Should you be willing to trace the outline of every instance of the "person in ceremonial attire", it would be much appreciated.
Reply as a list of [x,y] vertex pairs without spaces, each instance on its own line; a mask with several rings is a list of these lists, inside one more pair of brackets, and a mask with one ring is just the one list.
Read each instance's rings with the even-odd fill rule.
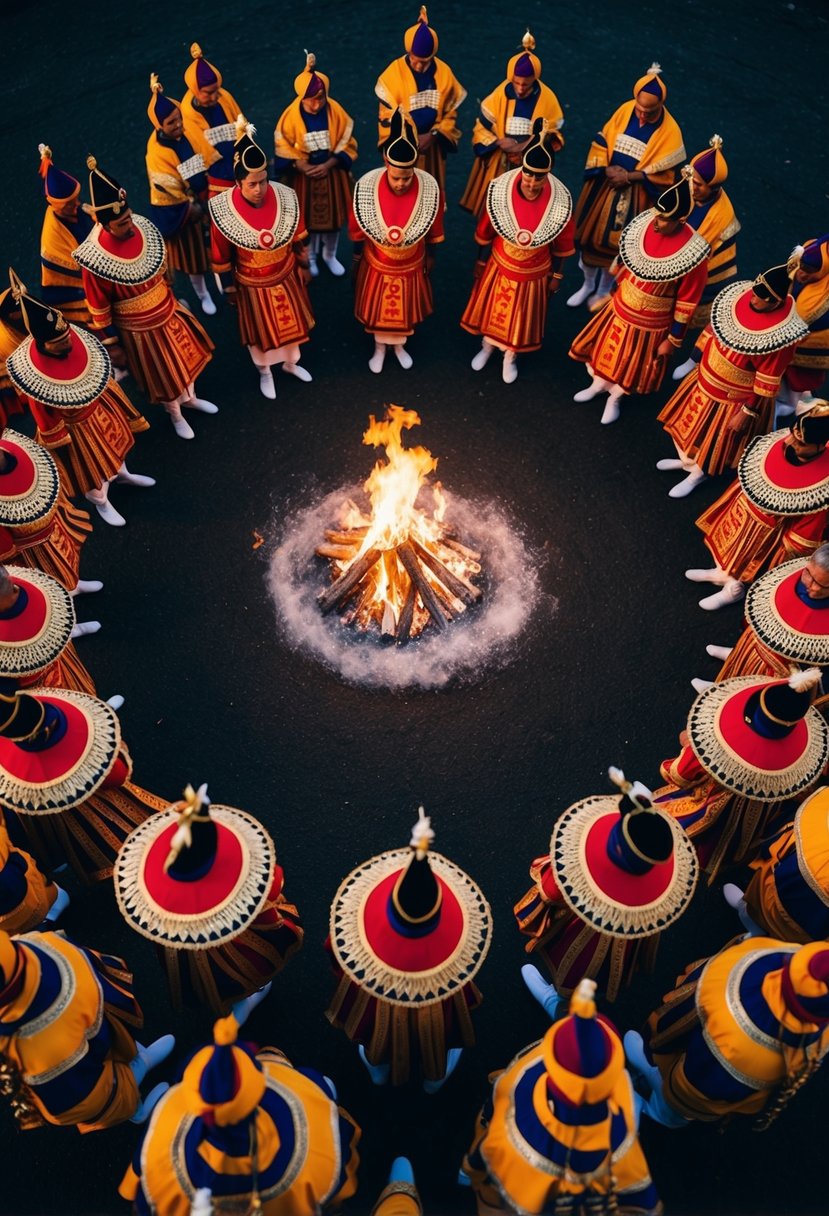
[[[709,147],[692,158],[682,172],[690,178],[694,206],[686,222],[708,242],[711,249],[706,284],[699,304],[688,328],[693,332],[701,330],[709,323],[712,302],[722,288],[737,276],[736,251],[736,237],[741,227],[729,198],[722,186],[728,175],[728,167],[722,152],[722,138],[715,134],[709,142]],[[680,380],[695,368],[695,360],[691,357],[672,371],[672,380]]]
[[255,1213],[259,1216],[317,1216],[334,1210],[357,1191],[359,1126],[338,1103],[334,1083],[313,1068],[294,1066],[278,1048],[238,1041],[239,1021],[230,1016],[215,1022],[212,1043],[196,1052],[185,1067],[181,1080],[162,1098],[119,1186],[120,1195],[132,1203],[135,1216],[180,1216],[221,1211]]
[[374,352],[367,365],[374,374],[381,373],[389,346],[402,368],[411,368],[413,360],[405,346],[416,325],[433,312],[433,298],[429,273],[435,245],[443,241],[443,215],[438,184],[434,177],[415,166],[419,160],[415,127],[402,111],[396,111],[390,120],[389,137],[383,149],[384,167],[369,171],[355,183],[348,233],[354,244],[356,318],[374,338]]
[[316,57],[307,51],[305,69],[294,80],[295,99],[283,112],[276,125],[274,170],[297,193],[305,226],[310,236],[308,256],[311,277],[318,276],[318,256],[336,278],[345,275],[345,268],[336,256],[340,232],[347,220],[353,183],[351,168],[357,156],[357,143],[353,135],[353,119],[330,95],[330,77],[316,70]]
[[79,573],[81,547],[92,530],[88,514],[72,507],[61,487],[59,471],[54,459],[46,449],[28,437],[6,427],[0,438],[0,561],[12,560],[31,569],[40,570],[54,578],[73,595],[100,591],[104,584],[99,580],[80,580]]
[[625,1066],[623,1045],[613,1024],[595,1010],[595,981],[582,979],[569,1003],[569,1013],[549,1028],[541,1041],[522,1050],[505,1069],[492,1075],[493,1091],[478,1116],[473,1140],[462,1166],[461,1179],[468,1179],[476,1195],[478,1216],[493,1216],[497,1213],[522,1213],[526,1216],[566,1214],[661,1216],[663,1208],[638,1139],[634,1090]]
[[79,657],[71,639],[97,630],[88,628],[78,631],[73,599],[69,593],[56,579],[35,569],[0,565],[0,691],[10,694],[19,688],[66,688],[96,696],[94,682]]
[[288,187],[268,180],[266,153],[254,142],[255,128],[239,114],[234,155],[235,187],[210,198],[212,260],[229,302],[237,310],[242,344],[246,345],[259,376],[261,394],[272,401],[277,396],[272,372],[276,365],[302,382],[311,382],[312,376],[300,363],[300,346],[307,341],[314,321],[307,290],[310,274],[307,248],[309,243],[296,193]]
[[29,932],[44,924],[53,925],[71,903],[68,893],[42,874],[33,858],[24,850],[13,845],[0,812],[0,931],[12,935]]
[[687,496],[707,478],[735,469],[745,448],[754,437],[772,430],[775,398],[784,373],[807,330],[789,293],[789,277],[785,264],[763,272],[752,282],[738,281],[721,290],[713,302],[710,321],[695,348],[696,365],[677,388],[658,416],[676,449],[677,457],[657,461],[657,468],[664,471],[684,471],[686,476],[668,492],[673,499]]
[[808,327],[809,333],[798,345],[794,357],[784,373],[783,382],[778,392],[777,411],[780,416],[791,414],[800,403],[807,409],[815,393],[819,393],[829,369],[829,233],[795,248],[788,262],[788,268],[792,281],[791,293],[798,313]]
[[146,430],[149,426],[112,378],[112,366],[105,346],[91,333],[68,324],[60,312],[29,295],[13,270],[9,270],[13,290],[18,297],[29,336],[7,359],[7,371],[17,390],[28,403],[37,425],[37,440],[45,447],[62,452],[60,463],[62,484],[68,496],[84,495],[106,523],[122,527],[126,521],[109,501],[109,486],[112,481],[132,486],[154,487],[155,479],[129,471],[124,460],[134,444],[133,432]]
[[439,188],[441,209],[445,211],[445,161],[448,153],[457,151],[461,133],[456,122],[457,110],[468,95],[446,63],[437,57],[438,35],[429,25],[426,7],[422,5],[417,23],[406,30],[404,37],[405,55],[393,60],[377,79],[375,93],[379,101],[378,144],[384,149],[391,140],[393,115],[401,108],[409,117],[415,128],[415,143],[418,149],[417,168],[435,177]]
[[126,1121],[143,1122],[168,1086],[160,1083],[142,1101],[139,1086],[148,1071],[168,1057],[176,1044],[172,1035],[166,1035],[145,1048],[135,1040],[132,1030],[143,1026],[143,1013],[133,993],[132,977],[123,959],[77,945],[60,932],[29,932],[15,937],[0,930],[0,1082],[22,1130],[47,1125],[74,1126],[82,1133],[105,1129]]
[[114,873],[115,895],[126,923],[157,946],[175,1008],[207,1006],[215,1012],[228,1012],[231,1005],[263,989],[302,945],[303,935],[297,910],[283,895],[283,870],[277,863],[274,842],[259,822],[239,809],[210,804],[204,785],[197,792],[188,786],[181,801],[147,820],[128,837],[120,851]]
[[176,434],[182,439],[194,439],[194,432],[182,415],[182,406],[206,413],[218,413],[216,405],[195,395],[195,381],[210,361],[213,343],[189,309],[176,300],[166,275],[166,251],[161,233],[149,220],[130,211],[125,190],[99,167],[94,157],[88,157],[91,210],[98,223],[72,255],[81,267],[86,297],[90,307],[93,327],[99,332],[115,367],[126,367],[151,402],[161,404],[169,416]]
[[148,141],[145,160],[150,190],[150,217],[163,236],[167,255],[167,268],[172,279],[177,270],[187,275],[206,316],[216,315],[216,308],[206,284],[206,275],[210,267],[207,243],[208,238],[206,205],[208,189],[207,166],[219,159],[219,154],[202,138],[185,134],[181,104],[166,96],[157,75],[152,73],[150,79],[151,98],[148,107],[148,114],[154,130]]
[[757,437],[745,450],[738,467],[738,477],[725,493],[695,521],[716,564],[713,568],[690,568],[684,573],[691,582],[711,582],[721,588],[698,602],[704,610],[714,610],[739,602],[745,595],[747,586],[762,573],[798,556],[809,556],[823,541],[829,521],[829,402],[816,400],[808,412],[799,416],[788,433],[775,432]]
[[680,917],[691,901],[697,884],[698,865],[693,845],[677,823],[652,803],[653,794],[640,783],[627,781],[620,769],[610,768],[608,777],[621,789],[621,796],[593,796],[575,803],[555,822],[548,855],[533,860],[530,870],[533,886],[513,909],[519,930],[529,939],[524,949],[535,958],[542,959],[554,981],[548,984],[535,966],[526,963],[521,972],[527,986],[553,1021],[581,978],[595,979],[609,1001],[615,1001],[622,986],[630,984],[637,971],[652,971],[661,933]]
[[693,963],[677,979],[675,987],[649,1018],[644,1041],[637,1032],[628,1032],[623,1040],[631,1074],[651,1092],[641,1108],[652,1120],[676,1129],[693,1121],[720,1122],[737,1115],[754,1117],[754,1130],[767,1130],[819,1065],[829,1046],[829,949],[824,942],[805,945],[779,942],[767,937],[749,937],[730,944],[713,957]]
[[43,689],[0,696],[0,806],[4,810],[7,829],[14,843],[31,851],[41,869],[47,873],[67,862],[83,884],[110,879],[119,849],[130,832],[152,812],[166,809],[169,803],[131,782],[132,760],[122,739],[119,720],[109,703],[70,689]]
[[655,208],[639,213],[624,229],[619,240],[617,261],[613,268],[617,287],[607,303],[571,342],[570,357],[587,365],[591,386],[574,394],[575,402],[587,402],[603,392],[609,393],[600,422],[605,426],[618,420],[622,398],[632,393],[643,394],[657,391],[663,381],[668,356],[680,345],[704,289],[710,245],[685,222],[692,207],[691,187],[686,177],[657,197]]
[[8,376],[7,365],[7,358],[27,336],[20,306],[9,287],[0,292],[0,432],[7,426],[10,418],[26,412],[26,407]]
[[805,943],[829,940],[829,786],[824,785],[809,796],[798,808],[792,821],[785,825],[751,864],[753,876],[745,892],[733,883],[724,884],[723,894],[727,902],[737,911],[744,928],[753,936],[772,937],[785,942]]
[[80,268],[72,257],[72,252],[91,232],[93,221],[80,205],[80,182],[54,165],[51,148],[42,143],[37,146],[40,154],[40,175],[43,180],[47,206],[42,226],[40,252],[42,297],[45,303],[61,311],[69,323],[89,327],[91,320],[85,296]]
[[566,300],[569,306],[576,307],[586,302],[592,307],[607,295],[614,283],[610,268],[618,252],[621,233],[636,215],[653,206],[658,196],[675,181],[677,169],[687,157],[680,128],[665,106],[667,89],[661,76],[661,66],[655,63],[635,82],[632,100],[622,104],[593,139],[586,161],[583,186],[575,208],[576,238],[583,281],[581,287]]
[[236,120],[242,109],[231,94],[223,86],[222,72],[205,58],[199,44],[194,42],[190,48],[192,60],[183,76],[187,89],[180,104],[186,136],[194,146],[203,139],[219,155],[208,164],[208,189],[210,196],[234,186],[233,153],[236,136]]
[[536,42],[528,29],[522,40],[522,51],[512,56],[507,63],[506,78],[480,105],[480,114],[475,123],[472,138],[474,161],[460,205],[479,219],[485,212],[489,184],[500,175],[521,166],[522,157],[533,135],[534,124],[539,119],[547,120],[552,151],[557,152],[565,145],[560,130],[564,121],[562,108],[554,92],[541,81],[542,63],[535,53]]
[[722,867],[752,860],[785,811],[788,802],[810,790],[817,783],[829,758],[829,727],[811,702],[822,672],[812,667],[780,681],[753,676],[734,678],[715,684],[699,695],[691,707],[686,729],[680,737],[681,753],[661,765],[661,774],[668,784],[654,792],[655,805],[676,819],[692,839],[710,885]]
[[[746,625],[734,647],[730,649],[714,645],[707,646],[707,654],[724,661],[715,682],[740,675],[788,676],[794,667],[829,666],[829,544],[822,544],[806,563],[800,558],[779,565],[762,576],[748,590],[745,608]],[[708,681],[692,680],[695,690],[700,692],[710,685]]]
[[481,994],[473,981],[489,950],[493,922],[489,905],[473,880],[453,862],[429,849],[435,835],[421,806],[408,849],[389,850],[364,862],[343,881],[331,906],[329,939],[326,944],[339,983],[325,1016],[359,1046],[359,1054],[375,1085],[400,1084],[419,1075],[426,1093],[436,1093],[458,1065],[463,1048],[475,1044],[471,1013],[481,1002]]
[[475,231],[480,249],[471,296],[461,319],[461,327],[482,337],[482,347],[470,364],[476,372],[484,367],[495,349],[503,351],[502,380],[512,384],[518,376],[516,354],[539,349],[543,340],[548,298],[557,291],[563,277],[561,269],[565,258],[573,255],[572,199],[567,188],[552,174],[553,154],[545,119],[537,119],[532,138],[524,151],[520,167],[494,178],[487,189],[486,206]]

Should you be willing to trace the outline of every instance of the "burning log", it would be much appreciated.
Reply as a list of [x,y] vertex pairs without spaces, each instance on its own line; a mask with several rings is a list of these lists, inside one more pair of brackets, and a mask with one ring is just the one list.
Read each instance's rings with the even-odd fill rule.
[[397,554],[401,562],[420,596],[422,603],[429,613],[436,627],[441,631],[445,629],[448,622],[442,610],[439,599],[423,573],[414,550],[411,540],[407,540],[397,548]]
[[481,598],[482,592],[464,579],[457,576],[437,557],[415,539],[411,539],[411,545],[423,564],[429,568],[452,594],[468,606],[474,604]]
[[409,640],[411,631],[417,594],[417,590],[414,584],[410,582],[409,588],[397,623],[396,640],[400,643],[404,643]]
[[376,549],[369,549],[356,561],[326,590],[319,595],[318,601],[321,612],[325,615],[340,603],[352,588],[356,586],[381,557],[381,551]]

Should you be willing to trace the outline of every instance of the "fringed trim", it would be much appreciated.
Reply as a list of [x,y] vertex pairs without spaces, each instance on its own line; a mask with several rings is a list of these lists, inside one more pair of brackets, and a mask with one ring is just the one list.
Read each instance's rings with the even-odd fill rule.
[[809,333],[808,328],[792,305],[786,317],[775,326],[758,331],[749,330],[739,322],[734,311],[738,299],[753,287],[751,281],[743,280],[731,284],[722,290],[714,299],[711,311],[710,324],[715,337],[725,346],[741,354],[750,355],[768,355],[802,340]]
[[814,462],[815,480],[813,484],[799,488],[782,487],[771,482],[766,474],[766,459],[774,444],[782,444],[785,437],[777,431],[757,437],[743,453],[738,466],[738,477],[743,490],[750,501],[762,510],[779,515],[802,515],[825,508],[829,494],[829,479],[826,475],[826,462],[820,458]]
[[331,951],[346,975],[359,987],[392,1005],[427,1005],[445,1000],[477,974],[490,948],[492,932],[491,910],[481,890],[463,870],[441,854],[429,850],[429,859],[432,869],[451,889],[463,910],[466,922],[465,935],[452,956],[444,963],[426,973],[413,974],[393,968],[378,958],[371,949],[362,932],[361,914],[366,898],[383,879],[404,867],[411,857],[410,849],[398,849],[371,858],[344,880],[333,901],[330,916]]
[[538,248],[550,244],[561,232],[571,217],[573,209],[572,198],[568,189],[553,174],[547,174],[552,186],[551,197],[533,233],[522,228],[517,219],[512,202],[513,185],[523,170],[519,168],[498,176],[488,187],[486,198],[486,209],[496,233],[503,239],[522,248]]
[[120,723],[115,713],[107,703],[79,692],[38,687],[27,691],[36,696],[41,695],[68,702],[79,709],[88,722],[89,736],[86,752],[70,772],[56,779],[34,785],[23,781],[5,771],[0,771],[0,804],[20,814],[37,816],[55,814],[78,806],[95,793],[109,774],[121,743]]
[[556,883],[569,908],[581,919],[603,934],[619,938],[645,938],[662,931],[679,917],[691,901],[698,879],[698,863],[695,849],[682,827],[667,814],[663,815],[673,834],[674,872],[670,887],[649,905],[627,906],[613,899],[597,885],[589,870],[584,845],[589,830],[597,821],[611,814],[619,816],[619,799],[605,795],[586,798],[569,807],[556,823],[551,841],[551,856]]
[[163,269],[166,255],[165,244],[160,232],[150,220],[133,212],[133,224],[142,234],[144,245],[142,252],[138,257],[130,259],[120,257],[102,248],[99,242],[102,229],[97,225],[88,238],[72,251],[72,255],[81,267],[87,269],[97,277],[120,285],[137,285],[148,281]]
[[437,183],[431,175],[416,168],[415,173],[418,184],[418,197],[405,228],[401,229],[390,228],[383,216],[378,197],[379,183],[386,169],[380,168],[370,171],[359,178],[354,187],[353,202],[355,217],[362,231],[378,245],[405,248],[416,244],[427,235],[437,215],[440,204],[440,193]]
[[48,407],[59,409],[81,409],[92,403],[101,395],[112,375],[112,365],[105,347],[95,336],[72,325],[71,329],[75,339],[85,347],[88,359],[85,371],[73,380],[65,381],[45,375],[32,361],[31,352],[35,340],[30,338],[17,347],[7,359],[7,368],[10,379],[19,392]]
[[12,497],[0,495],[0,526],[14,528],[36,523],[48,516],[55,506],[60,488],[58,468],[52,456],[32,439],[9,428],[2,431],[2,439],[20,446],[35,466],[34,484],[28,493]]
[[251,816],[236,808],[213,804],[210,815],[234,834],[242,847],[243,865],[235,886],[220,904],[204,912],[194,914],[176,913],[159,905],[148,892],[143,875],[144,860],[150,847],[169,825],[178,822],[179,812],[175,809],[151,816],[130,835],[119,853],[114,872],[115,893],[120,911],[133,929],[150,940],[172,949],[205,950],[230,941],[245,931],[266,903],[272,882],[276,855],[275,845],[263,826]]
[[[804,567],[803,558],[799,558],[774,568],[750,586],[746,599],[745,614],[747,621],[759,638],[774,654],[807,666],[829,666],[829,634],[808,634],[797,630],[780,617],[775,601],[775,596],[780,585]],[[793,598],[797,594],[792,590]],[[824,612],[829,613],[828,607]]]
[[651,209],[641,213],[628,223],[622,231],[619,242],[619,260],[633,274],[646,282],[666,282],[682,278],[703,262],[710,255],[710,245],[696,231],[681,249],[665,257],[653,257],[645,251],[643,242],[645,232],[657,212]]
[[281,184],[268,182],[277,199],[277,213],[274,225],[269,228],[257,229],[243,219],[233,204],[233,190],[225,191],[210,198],[208,205],[213,222],[230,243],[237,247],[256,251],[275,249],[288,244],[292,241],[300,220],[299,202],[295,191]]
[[40,672],[54,662],[67,646],[76,620],[73,601],[67,590],[54,579],[38,570],[15,566],[6,566],[10,580],[33,584],[43,593],[48,605],[46,620],[39,634],[21,641],[0,640],[0,676],[19,679]]
[[693,703],[689,716],[687,730],[695,754],[701,765],[718,784],[735,794],[760,802],[775,802],[792,796],[809,787],[817,778],[829,760],[829,728],[817,710],[810,708],[804,720],[807,726],[808,738],[803,754],[797,761],[782,772],[760,770],[749,764],[733,751],[721,734],[719,727],[719,710],[738,689],[751,686],[758,687],[775,681],[760,680],[755,676],[736,677],[708,689]]

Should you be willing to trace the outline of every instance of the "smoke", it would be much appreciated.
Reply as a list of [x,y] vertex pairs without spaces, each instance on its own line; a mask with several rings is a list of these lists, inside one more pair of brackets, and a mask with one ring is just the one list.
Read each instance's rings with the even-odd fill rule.
[[323,618],[316,601],[318,593],[329,584],[328,563],[314,556],[314,549],[337,518],[339,507],[347,497],[362,504],[366,497],[359,486],[341,488],[325,496],[317,505],[296,510],[283,519],[277,546],[269,568],[268,585],[275,606],[279,633],[291,648],[305,651],[350,683],[369,686],[439,688],[453,681],[472,682],[484,671],[507,663],[514,654],[540,596],[537,563],[496,502],[466,500],[447,493],[447,516],[463,543],[481,552],[485,576],[483,601],[460,615],[442,635],[428,626],[420,637],[402,646],[382,643],[376,634],[364,634],[342,623],[336,611]]

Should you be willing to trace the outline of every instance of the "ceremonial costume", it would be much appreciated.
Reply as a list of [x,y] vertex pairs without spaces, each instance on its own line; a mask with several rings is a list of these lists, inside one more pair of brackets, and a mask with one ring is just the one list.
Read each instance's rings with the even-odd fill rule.
[[0,430],[6,427],[10,418],[25,412],[25,408],[7,373],[7,358],[26,337],[26,331],[19,305],[15,299],[10,288],[6,288],[0,295]]
[[[542,119],[547,121],[555,151],[559,151],[565,142],[559,131],[564,122],[563,110],[554,92],[540,80],[542,63],[534,53],[536,42],[528,30],[522,40],[523,52],[512,56],[507,64],[505,80],[480,103],[480,114],[475,123],[472,138],[474,161],[460,205],[477,217],[483,216],[486,206],[488,186],[496,177],[518,166],[531,137],[535,121]],[[528,87],[516,93],[515,77]],[[500,146],[502,141],[511,141],[511,146],[506,150]]]
[[275,171],[296,191],[305,227],[310,235],[309,266],[312,277],[318,273],[318,254],[335,277],[343,276],[345,269],[336,257],[340,230],[347,221],[353,182],[351,168],[357,156],[357,143],[353,135],[353,120],[340,104],[329,96],[329,77],[315,70],[315,56],[308,52],[305,70],[296,77],[294,84],[296,98],[282,113],[275,127]]
[[[676,987],[649,1019],[646,1035],[648,1052],[656,1068],[643,1057],[640,1040],[635,1051],[627,1051],[630,1064],[657,1093],[644,1105],[644,1111],[662,1123],[665,1106],[674,1126],[692,1120],[715,1122],[736,1115],[756,1116],[755,1130],[765,1130],[817,1067],[829,1047],[829,951],[823,943],[800,946],[756,937],[738,941],[707,960],[694,963],[677,979]],[[626,1051],[631,1038],[638,1041],[639,1036],[625,1036]]]
[[[387,348],[391,345],[401,366],[409,369],[413,360],[404,348],[416,325],[433,312],[433,296],[427,270],[427,248],[443,241],[443,218],[438,184],[433,176],[414,167],[418,158],[414,127],[398,110],[391,118],[390,137],[383,150],[386,167],[370,171],[355,184],[348,232],[356,248],[355,317],[375,339],[375,350],[368,367],[375,373],[381,372]],[[411,182],[398,193],[389,185],[388,168],[412,172]]]
[[792,674],[788,681],[741,677],[710,686],[692,704],[687,723],[688,742],[676,758],[663,762],[660,772],[669,784],[655,792],[655,804],[675,818],[692,839],[711,883],[722,865],[751,860],[788,801],[808,791],[819,778],[829,758],[829,729],[810,699],[821,674],[818,668]]
[[[784,372],[807,330],[787,292],[788,278],[785,267],[775,267],[752,282],[737,282],[720,291],[712,305],[711,318],[698,343],[699,364],[682,382],[658,416],[677,449],[679,465],[688,475],[669,492],[671,497],[685,497],[709,475],[717,475],[735,467],[750,440],[772,429],[775,397]],[[751,301],[772,302],[770,311],[757,311]],[[662,468],[677,468],[677,462],[659,463]],[[732,428],[736,421],[744,424],[739,431]]]
[[41,689],[12,696],[0,695],[0,708],[5,719],[0,723],[0,800],[12,840],[33,852],[39,866],[47,872],[67,861],[84,884],[110,878],[118,851],[128,834],[152,812],[165,809],[168,803],[131,782],[132,760],[122,739],[117,715],[107,703],[81,693],[62,689]]
[[829,438],[829,405],[819,402],[797,420],[791,434],[775,433],[757,437],[740,458],[737,480],[696,522],[717,565],[711,570],[688,570],[685,575],[693,581],[710,581],[723,586],[721,591],[699,602],[705,609],[715,609],[742,599],[747,585],[761,573],[797,556],[806,557],[821,544],[829,519],[829,452],[825,449]]
[[[524,949],[535,958],[543,959],[552,977],[556,992],[544,995],[554,999],[568,997],[582,978],[594,979],[611,1002],[616,999],[622,985],[628,985],[638,970],[652,970],[661,932],[678,919],[692,899],[699,871],[693,846],[677,823],[651,803],[652,795],[642,784],[626,782],[619,770],[610,769],[610,776],[623,790],[621,797],[597,796],[580,800],[567,809],[554,826],[548,855],[536,859],[529,870],[534,885],[513,909],[518,928],[528,939]],[[524,976],[534,995],[541,996]]]
[[793,277],[791,292],[798,314],[808,327],[808,335],[799,342],[795,354],[784,375],[786,401],[791,409],[802,396],[810,397],[812,393],[819,391],[829,369],[829,234],[796,248],[787,266]]
[[271,837],[254,818],[234,808],[210,804],[203,786],[197,794],[188,786],[184,801],[147,820],[123,842],[115,868],[114,883],[119,909],[130,926],[158,947],[175,1008],[204,1006],[227,1013],[232,1003],[253,993],[272,979],[302,944],[303,934],[297,909],[282,894],[283,875]]
[[0,1066],[16,1117],[23,1129],[49,1124],[77,1127],[80,1133],[104,1129],[134,1117],[141,1097],[131,1063],[137,1056],[137,1046],[129,1027],[141,1027],[143,1014],[132,993],[132,977],[122,959],[77,946],[59,932],[28,933],[14,939],[0,931]]
[[[664,106],[667,90],[661,77],[659,65],[654,64],[634,85],[633,99],[620,106],[593,140],[585,163],[584,184],[575,208],[576,238],[584,279],[583,286],[566,302],[572,306],[602,298],[613,284],[609,269],[618,251],[621,233],[634,217],[653,204],[657,196],[675,181],[677,167],[685,160],[686,154],[679,126]],[[659,100],[656,121],[636,116],[637,100],[641,92]],[[616,183],[608,168],[618,169],[620,180]],[[631,175],[640,175],[631,182]]]
[[[233,186],[233,149],[236,137],[236,120],[242,109],[232,95],[223,87],[223,79],[219,70],[205,59],[199,43],[193,43],[190,48],[192,61],[183,75],[187,89],[180,103],[186,135],[192,143],[204,140],[217,154],[217,158],[208,164],[208,188],[211,196]],[[211,95],[211,100],[201,101],[198,95],[206,92]]]
[[804,565],[802,557],[769,570],[749,588],[745,606],[746,626],[717,676],[717,682],[738,675],[764,675],[787,677],[793,665],[829,667],[829,597],[816,598],[810,595],[803,581]]
[[307,341],[314,319],[300,268],[307,269],[307,259],[296,255],[308,241],[295,192],[285,186],[269,181],[261,203],[252,203],[244,197],[240,184],[247,176],[265,170],[268,161],[263,151],[253,141],[254,128],[241,115],[234,157],[237,184],[233,189],[216,195],[210,199],[212,260],[227,294],[235,297],[242,343],[246,345],[260,377],[260,391],[271,400],[276,396],[271,369],[280,363],[284,371],[308,382],[312,376],[299,365],[301,344]]
[[625,1069],[622,1044],[613,1025],[595,1011],[595,983],[584,979],[570,1002],[570,1013],[550,1027],[542,1040],[521,1051],[503,1072],[493,1074],[492,1094],[478,1116],[475,1135],[463,1165],[477,1198],[479,1216],[503,1211],[533,1216],[562,1211],[578,1216],[623,1213],[657,1216],[663,1210],[637,1136],[633,1086]]
[[210,265],[207,246],[206,202],[208,190],[207,166],[219,159],[219,155],[206,141],[195,135],[188,137],[184,130],[180,103],[166,96],[154,72],[150,77],[151,98],[147,112],[154,129],[148,141],[145,159],[150,190],[150,217],[161,233],[165,243],[168,271],[172,277],[177,270],[187,273],[205,315],[215,315],[216,309],[206,285],[205,275]]
[[94,696],[96,691],[91,677],[78,656],[71,639],[76,621],[73,600],[68,591],[54,578],[37,570],[14,566],[0,567],[0,688],[7,693],[34,686],[49,688],[68,688]]
[[124,461],[134,443],[133,432],[148,429],[148,425],[112,378],[112,367],[105,346],[92,334],[67,324],[61,313],[28,296],[14,273],[10,272],[30,337],[11,354],[7,362],[8,373],[18,392],[27,400],[37,425],[37,440],[45,447],[62,451],[61,472],[64,488],[69,496],[85,495],[105,521],[120,527],[126,522],[108,501],[109,481],[119,480],[131,485],[154,486],[154,479],[130,473]]
[[80,269],[72,256],[74,249],[87,238],[93,226],[92,218],[79,206],[80,183],[73,177],[54,166],[51,149],[44,144],[40,144],[40,174],[43,179],[47,206],[42,226],[40,252],[42,297],[45,303],[61,311],[70,323],[89,326],[91,320],[85,296]]
[[[428,24],[426,6],[421,6],[418,23],[406,30],[404,37],[405,55],[392,61],[379,77],[375,86],[375,93],[379,101],[378,143],[381,148],[389,142],[393,114],[401,107],[414,125],[416,136],[432,135],[433,139],[425,150],[419,154],[416,163],[418,169],[432,176],[438,184],[442,210],[445,209],[445,162],[447,154],[457,150],[461,134],[456,122],[457,110],[466,98],[466,91],[456,78],[448,64],[436,57],[439,43],[437,33]],[[423,71],[414,70],[409,56],[429,63]]]
[[360,1053],[376,1084],[399,1084],[420,1073],[428,1092],[435,1092],[456,1066],[462,1048],[475,1043],[470,1013],[482,1000],[473,980],[488,953],[491,937],[491,912],[482,892],[467,874],[443,856],[428,850],[433,835],[428,818],[421,816],[414,828],[410,848],[388,851],[368,860],[345,878],[331,906],[328,948],[339,982],[325,1016],[361,1047]]
[[218,1210],[257,1213],[263,1216],[318,1216],[356,1193],[360,1130],[348,1113],[337,1105],[332,1083],[315,1070],[295,1067],[279,1049],[237,1042],[238,1023],[232,1016],[215,1023],[212,1045],[197,1051],[184,1070],[181,1082],[172,1087],[156,1108],[141,1143],[118,1189],[122,1197],[133,1202],[136,1216],[190,1216],[205,1190]]
[[7,428],[0,439],[0,562],[12,560],[31,569],[40,570],[51,576],[72,593],[93,588],[79,581],[80,549],[91,529],[88,514],[72,507],[61,489],[59,472],[53,457],[43,447],[27,437]]
[[[488,260],[478,262],[471,296],[461,319],[461,327],[484,338],[481,350],[471,366],[480,371],[496,347],[504,352],[503,380],[510,384],[517,378],[516,353],[539,349],[543,341],[549,292],[560,283],[562,261],[573,254],[572,200],[568,190],[551,172],[552,160],[542,119],[523,155],[522,166],[496,178],[488,187],[485,211],[477,225],[475,239],[484,250],[491,250]],[[526,178],[534,191],[539,174],[545,174],[540,192],[534,200],[527,197]]]
[[[710,246],[684,221],[691,206],[691,192],[686,178],[659,196],[656,209],[640,213],[626,227],[620,237],[615,292],[607,303],[574,339],[569,352],[570,357],[587,365],[592,385],[576,394],[574,400],[584,402],[605,391],[609,394],[601,420],[606,425],[618,419],[622,397],[631,393],[644,394],[659,390],[666,367],[665,349],[680,346],[705,284]],[[673,230],[661,231],[657,221],[667,223]]]
[[[216,412],[216,407],[195,396],[194,382],[210,361],[213,344],[190,310],[177,302],[165,274],[165,246],[159,230],[146,218],[130,213],[123,188],[97,168],[94,158],[89,157],[91,205],[98,222],[90,235],[72,254],[82,269],[85,292],[90,306],[93,327],[101,332],[104,345],[120,345],[134,379],[151,401],[163,404],[179,437],[193,438],[192,430],[181,414],[181,405],[207,412]],[[107,227],[114,223],[127,230],[115,236]]]
[[17,848],[12,844],[0,811],[0,930],[10,935],[22,933],[35,929],[46,920],[55,921],[70,900],[65,892],[41,873],[34,860],[25,850]]

